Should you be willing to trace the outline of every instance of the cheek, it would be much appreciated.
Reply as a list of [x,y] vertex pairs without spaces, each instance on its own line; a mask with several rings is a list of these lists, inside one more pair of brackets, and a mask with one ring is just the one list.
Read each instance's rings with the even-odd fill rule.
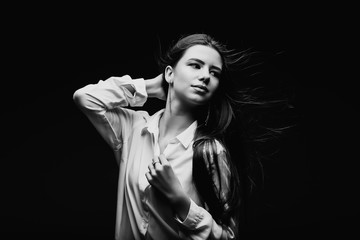
[[213,80],[212,85],[212,87],[214,92],[219,88],[219,84],[220,84],[219,80]]
[[174,84],[175,84],[180,88],[185,88],[191,83],[191,79],[192,79],[190,75],[187,72],[183,71],[185,72],[178,73],[178,74],[175,80],[174,79]]

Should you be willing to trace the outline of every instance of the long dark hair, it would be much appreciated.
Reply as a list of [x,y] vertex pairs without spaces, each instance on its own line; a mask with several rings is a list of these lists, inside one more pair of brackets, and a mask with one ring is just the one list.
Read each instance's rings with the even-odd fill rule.
[[[233,230],[238,232],[242,202],[247,191],[253,189],[255,182],[253,178],[253,169],[257,166],[262,173],[260,158],[256,149],[252,143],[265,141],[268,136],[272,136],[280,131],[273,129],[267,129],[263,131],[253,132],[249,127],[256,128],[255,120],[246,111],[257,106],[264,107],[280,103],[279,101],[262,101],[256,98],[254,92],[248,88],[243,87],[233,80],[232,72],[246,72],[249,67],[250,58],[257,53],[249,49],[241,51],[230,49],[207,34],[197,33],[183,36],[164,53],[160,53],[158,57],[158,65],[162,73],[168,65],[175,67],[187,49],[195,45],[203,45],[208,46],[218,51],[222,59],[223,66],[218,89],[208,104],[199,107],[196,112],[196,118],[198,123],[193,146],[194,153],[193,158],[193,179],[199,193],[213,217],[218,223],[233,226]],[[227,195],[223,196],[220,161],[217,154],[219,143],[224,149],[225,158],[222,158],[230,171]],[[229,141],[233,141],[235,134],[237,144],[231,143],[232,148],[228,150]],[[168,83],[164,80],[164,90],[168,92]]]

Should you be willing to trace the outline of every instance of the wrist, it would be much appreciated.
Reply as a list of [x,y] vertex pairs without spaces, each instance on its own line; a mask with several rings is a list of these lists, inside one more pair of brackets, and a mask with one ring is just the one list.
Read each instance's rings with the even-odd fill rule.
[[157,98],[162,100],[166,100],[166,96],[162,85],[163,81],[162,74],[161,74],[157,76],[157,77],[146,80],[145,79],[145,84],[147,93],[150,98]]
[[145,80],[146,91],[149,97],[152,98],[156,98],[158,94],[159,91],[155,80],[153,79],[149,79]]
[[191,202],[190,198],[184,193],[180,193],[182,194],[176,194],[178,195],[171,198],[170,199],[171,205],[172,205],[177,215],[182,221],[185,220],[189,211],[190,206]]

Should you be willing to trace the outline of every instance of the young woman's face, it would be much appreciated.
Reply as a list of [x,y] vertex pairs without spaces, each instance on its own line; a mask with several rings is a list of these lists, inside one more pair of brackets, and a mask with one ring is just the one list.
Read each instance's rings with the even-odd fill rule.
[[202,45],[195,45],[186,50],[182,58],[178,62],[174,69],[172,69],[170,76],[172,78],[174,97],[188,104],[195,106],[203,105],[209,101],[217,89],[219,84],[222,68],[222,62],[220,54],[214,49],[210,47]]

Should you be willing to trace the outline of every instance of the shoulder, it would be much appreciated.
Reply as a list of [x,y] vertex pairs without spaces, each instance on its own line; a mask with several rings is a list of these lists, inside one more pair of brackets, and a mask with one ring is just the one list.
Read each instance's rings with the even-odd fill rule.
[[148,112],[143,110],[138,110],[140,111],[136,111],[139,116],[142,117],[145,121],[149,121],[147,120],[151,117],[150,116]]
[[139,110],[135,111],[133,111],[134,127],[140,127],[147,123],[148,122],[150,117],[151,117],[147,111]]
[[135,122],[139,123],[135,126],[137,127],[141,127],[142,128],[147,126],[156,124],[157,120],[159,116],[164,110],[165,109],[161,109],[154,113],[155,114],[150,115],[147,111],[141,110],[134,111],[136,116],[137,121]]
[[219,140],[215,140],[216,152],[218,155],[224,153],[226,153],[226,149],[224,145]]
[[215,164],[214,159],[215,155],[216,156],[218,164],[221,165],[228,165],[228,156],[226,148],[224,144],[220,141],[216,139],[211,140],[213,141],[207,142],[205,144],[203,150],[203,155],[205,159],[208,159],[211,164]]
[[200,144],[197,144],[203,147],[202,148],[203,154],[212,156],[211,155],[215,154],[217,155],[226,153],[226,149],[223,143],[220,141],[216,139],[205,139],[207,140],[202,140]]
[[230,169],[229,160],[230,162],[229,156],[227,152],[226,148],[224,144],[217,140],[215,140],[216,146],[216,151],[218,160],[218,164],[223,173],[230,174]]

